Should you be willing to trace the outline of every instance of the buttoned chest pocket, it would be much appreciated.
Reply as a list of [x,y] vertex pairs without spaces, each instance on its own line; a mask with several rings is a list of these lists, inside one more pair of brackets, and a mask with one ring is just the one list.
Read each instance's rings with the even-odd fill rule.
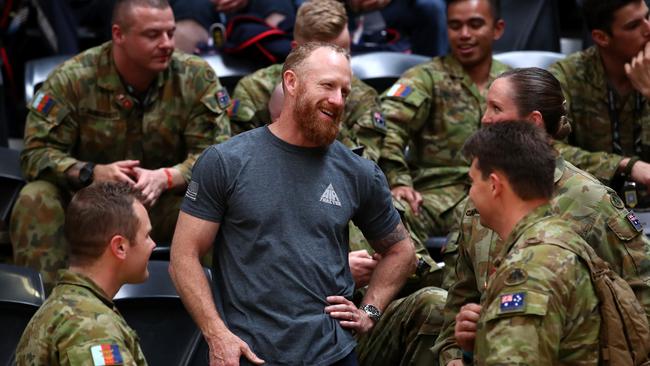
[[123,158],[127,132],[127,124],[118,112],[108,112],[93,110],[81,110],[79,118],[79,136],[78,153],[81,160],[87,160],[99,163],[112,162]]

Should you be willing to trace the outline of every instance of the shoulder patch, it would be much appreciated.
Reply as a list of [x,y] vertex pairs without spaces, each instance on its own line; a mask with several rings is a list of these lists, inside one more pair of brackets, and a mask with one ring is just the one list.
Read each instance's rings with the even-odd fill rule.
[[373,114],[373,121],[375,126],[381,129],[386,129],[386,125],[385,120],[383,116],[380,112],[376,111]]
[[226,89],[224,88],[220,88],[216,93],[217,102],[222,109],[226,109],[229,106],[230,102],[230,98],[228,93]]
[[637,232],[642,232],[643,230],[643,226],[640,221],[633,212],[631,212],[626,215],[627,219]]
[[119,348],[117,344],[101,344],[99,345],[95,345],[90,348],[90,353],[91,351],[94,366],[123,365],[123,359]]
[[239,109],[240,101],[239,99],[231,99],[232,102],[230,106],[227,111],[228,116],[231,117],[234,115],[236,115]]
[[528,276],[527,271],[526,273],[525,269],[519,268],[514,268],[510,269],[506,279],[505,279],[504,283],[509,286],[514,286],[523,283],[527,280]]
[[39,90],[34,98],[33,98],[31,106],[38,112],[45,116],[48,116],[53,107],[56,105],[56,102],[51,96],[40,91]]
[[519,312],[525,310],[525,304],[526,292],[518,292],[516,293],[504,294],[500,295],[500,301],[499,312],[500,314],[504,313]]
[[216,75],[214,71],[210,68],[206,68],[204,75],[205,79],[209,81],[215,81],[216,79]]
[[388,90],[387,95],[387,96],[392,97],[400,97],[404,98],[408,96],[412,91],[413,89],[409,86],[402,84],[396,83]]
[[186,192],[185,197],[193,201],[196,201],[198,194],[199,187],[199,183],[195,181],[191,180],[189,184],[188,185]]
[[610,194],[610,201],[613,206],[618,209],[622,209],[624,208],[624,204],[622,200],[615,194]]

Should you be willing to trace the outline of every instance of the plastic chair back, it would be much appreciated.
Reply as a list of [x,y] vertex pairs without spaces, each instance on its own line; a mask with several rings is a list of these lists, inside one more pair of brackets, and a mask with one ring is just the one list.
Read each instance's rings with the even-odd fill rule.
[[[148,264],[149,274],[148,280],[141,284],[129,284],[123,286],[113,299],[115,304],[128,323],[137,333],[140,339],[140,344],[148,363],[152,365],[187,365],[193,356],[202,337],[201,333],[185,308],[175,288],[168,272],[169,262],[152,260]],[[211,271],[205,268],[206,276],[211,283]]]

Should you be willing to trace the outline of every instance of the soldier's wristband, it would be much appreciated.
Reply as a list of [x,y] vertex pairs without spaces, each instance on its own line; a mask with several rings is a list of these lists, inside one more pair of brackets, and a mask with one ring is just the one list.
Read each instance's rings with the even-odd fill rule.
[[164,168],[163,170],[167,178],[167,188],[168,190],[172,188],[173,182],[172,175],[168,168]]
[[626,165],[623,173],[625,177],[631,177],[631,175],[633,167],[640,159],[636,157],[631,157]]

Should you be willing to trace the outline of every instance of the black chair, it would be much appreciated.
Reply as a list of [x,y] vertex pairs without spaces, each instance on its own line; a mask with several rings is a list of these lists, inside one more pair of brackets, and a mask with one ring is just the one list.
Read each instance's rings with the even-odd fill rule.
[[505,30],[503,35],[494,45],[494,52],[504,52],[518,50],[542,50],[554,52],[560,52],[560,22],[557,2],[553,0],[501,0],[501,14],[506,24]]
[[[149,276],[147,281],[141,284],[131,284],[123,286],[113,299],[115,304],[128,323],[138,333],[141,347],[149,364],[153,366],[160,365],[188,365],[193,356],[202,338],[202,334],[184,307],[168,273],[169,262],[152,260],[148,264]],[[211,283],[211,270],[205,269],[206,276]]]
[[[3,147],[0,147],[0,220],[4,223],[5,227],[8,223],[10,213],[21,189],[25,183],[20,166],[19,156],[20,152],[16,150]],[[0,228],[3,226],[1,223]]]
[[555,62],[564,59],[566,55],[560,53],[544,51],[511,51],[513,52],[508,52],[496,54],[492,57],[497,60],[505,64],[514,68],[531,67],[537,67],[547,69]]
[[376,89],[379,94],[388,88],[407,70],[412,67],[430,60],[431,58],[427,56],[392,52],[374,52],[352,56],[351,61],[352,70],[354,75],[371,86]]
[[29,321],[45,300],[45,292],[41,276],[37,271],[29,268],[5,264],[0,264],[0,323],[2,327],[2,335],[0,339],[0,365],[10,365],[14,364],[15,351],[24,330]]
[[211,54],[207,55],[201,55],[210,65],[214,70],[221,83],[231,95],[237,83],[241,78],[254,72],[262,66],[252,62],[226,55],[218,54]]
[[41,58],[28,61],[25,65],[25,75],[24,84],[25,100],[28,104],[32,100],[33,96],[54,69],[65,61],[72,57],[71,55],[58,55],[49,57]]

